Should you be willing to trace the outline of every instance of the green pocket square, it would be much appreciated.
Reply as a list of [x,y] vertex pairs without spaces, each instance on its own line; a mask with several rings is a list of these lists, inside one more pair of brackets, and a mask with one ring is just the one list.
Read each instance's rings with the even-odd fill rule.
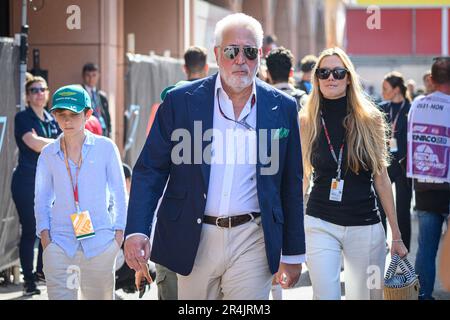
[[278,128],[280,129],[276,129],[276,130],[273,137],[274,140],[280,139],[288,137],[289,133],[289,129],[285,128]]

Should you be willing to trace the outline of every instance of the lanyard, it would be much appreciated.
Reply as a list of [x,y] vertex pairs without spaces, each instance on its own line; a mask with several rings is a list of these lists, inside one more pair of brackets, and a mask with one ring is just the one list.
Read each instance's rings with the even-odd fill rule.
[[[251,111],[245,116],[242,120],[238,120],[232,119],[225,115],[225,114],[221,108],[220,103],[219,92],[220,88],[218,88],[217,93],[217,98],[219,110],[222,116],[227,120],[232,121],[243,126],[249,130],[251,131],[255,130],[254,128],[249,125],[246,121],[247,117],[249,116]],[[251,104],[251,106],[250,111],[253,108],[256,102],[256,98],[255,95],[252,95]]]
[[398,120],[401,112],[405,105],[406,100],[403,100],[403,101],[399,110],[393,122],[392,119],[393,113],[392,109],[392,106],[390,102],[390,110],[391,128],[391,137],[393,137],[394,136],[397,123]]
[[66,168],[70,179],[73,192],[75,205],[78,214],[79,213],[80,213],[79,201],[78,184],[78,177],[79,173],[82,163],[82,155],[80,151],[80,158],[77,165],[75,186],[73,180],[70,169],[68,160],[69,160],[68,156],[67,149],[64,137],[63,137],[61,143],[62,141],[61,145],[63,149]]
[[47,121],[48,122],[41,120],[38,116],[38,121],[41,128],[44,134],[44,137],[48,138],[52,138],[52,131],[51,124],[49,120],[52,117],[47,113],[48,112],[44,110],[44,117]]
[[46,130],[42,120],[38,119],[39,125],[40,123],[41,128],[44,133],[44,136],[47,138],[51,138],[51,130],[47,124],[47,130]]
[[322,125],[324,129],[325,134],[330,151],[334,159],[338,166],[337,169],[337,180],[340,180],[341,176],[341,168],[343,153],[344,146],[345,142],[345,137],[340,148],[339,154],[339,158],[336,157],[336,154],[334,149],[331,143],[330,136],[326,126],[325,121],[321,111],[321,119]]

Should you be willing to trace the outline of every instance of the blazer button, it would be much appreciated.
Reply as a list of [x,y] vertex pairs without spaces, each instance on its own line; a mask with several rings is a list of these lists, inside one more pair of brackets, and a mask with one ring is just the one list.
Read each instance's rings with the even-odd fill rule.
[[197,221],[198,224],[201,224],[202,223],[202,219],[198,218]]
[[206,199],[206,194],[204,192],[203,197],[204,195],[204,199]]

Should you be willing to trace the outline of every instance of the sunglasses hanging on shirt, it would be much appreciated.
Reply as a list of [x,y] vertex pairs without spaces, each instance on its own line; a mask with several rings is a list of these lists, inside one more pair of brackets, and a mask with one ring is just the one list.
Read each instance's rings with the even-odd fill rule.
[[[243,119],[239,120],[232,119],[227,116],[226,115],[223,111],[220,104],[219,91],[221,89],[218,89],[216,93],[219,111],[223,118],[230,121],[235,122],[235,123],[240,125],[251,131],[255,131],[255,128],[254,128],[246,122],[247,117],[248,119],[249,114],[246,115]],[[251,100],[251,104],[250,109],[252,109],[256,103],[256,99],[255,95],[253,95]]]

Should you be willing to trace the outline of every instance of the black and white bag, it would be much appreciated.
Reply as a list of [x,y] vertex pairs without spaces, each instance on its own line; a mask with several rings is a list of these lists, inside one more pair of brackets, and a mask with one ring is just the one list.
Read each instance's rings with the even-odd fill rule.
[[[397,254],[393,255],[384,280],[384,300],[417,300],[418,298],[420,286],[418,276],[417,276],[413,267],[406,257],[401,258]],[[396,273],[399,266],[401,273]]]

